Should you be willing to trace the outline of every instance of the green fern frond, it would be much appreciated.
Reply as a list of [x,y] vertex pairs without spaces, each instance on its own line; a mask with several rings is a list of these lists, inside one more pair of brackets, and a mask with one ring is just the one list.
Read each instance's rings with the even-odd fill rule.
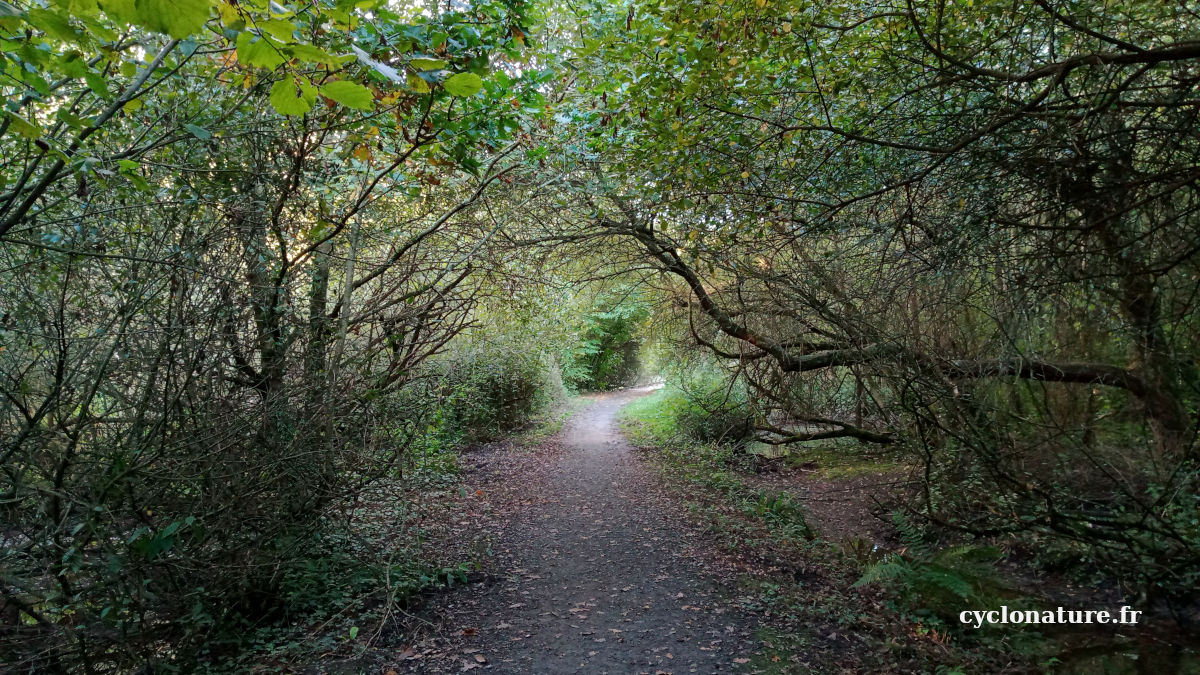
[[955,570],[932,564],[926,564],[919,566],[911,581],[912,590],[921,595],[927,595],[939,591],[948,592],[964,599],[970,599],[976,595],[976,589],[972,581]]
[[855,588],[865,585],[889,579],[903,579],[911,570],[910,566],[901,559],[889,561],[885,561],[872,565],[866,569],[860,579],[853,584]]

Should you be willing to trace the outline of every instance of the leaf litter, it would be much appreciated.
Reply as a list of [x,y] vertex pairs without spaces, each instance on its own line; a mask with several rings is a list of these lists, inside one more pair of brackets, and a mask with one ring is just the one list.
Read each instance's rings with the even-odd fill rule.
[[398,658],[386,667],[409,673],[448,673],[482,669],[492,672],[617,673],[738,673],[760,646],[753,636],[759,620],[754,614],[731,599],[736,570],[725,568],[719,558],[706,555],[698,534],[688,529],[678,504],[659,485],[615,426],[616,411],[641,392],[626,391],[594,396],[557,437],[530,449],[509,446],[487,447],[463,457],[465,487],[458,498],[467,517],[455,519],[447,547],[487,548],[482,581],[435,595],[409,626],[411,642],[403,653],[423,654],[421,659]]

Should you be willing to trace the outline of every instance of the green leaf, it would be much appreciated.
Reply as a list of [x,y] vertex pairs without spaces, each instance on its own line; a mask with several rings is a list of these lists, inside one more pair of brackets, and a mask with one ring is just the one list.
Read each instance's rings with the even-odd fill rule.
[[181,39],[201,31],[209,18],[212,0],[135,0],[136,14],[135,23],[151,30],[167,34],[176,39]]
[[88,41],[85,35],[72,26],[68,18],[56,12],[42,9],[32,9],[26,14],[26,19],[30,25],[44,32],[47,36],[64,42],[81,44]]
[[71,113],[65,108],[61,108],[55,113],[55,117],[73,129],[81,130],[86,126],[84,120],[80,117]]
[[152,187],[149,184],[141,175],[134,173],[130,173],[128,174],[124,174],[127,179],[137,188],[142,191],[148,192],[152,191]]
[[11,127],[15,132],[24,137],[29,139],[34,140],[42,136],[43,132],[41,128],[33,122],[15,113],[9,112],[8,115]]
[[294,57],[306,62],[327,64],[334,65],[338,64],[338,59],[322,49],[313,45],[305,44],[297,44],[285,47],[285,50]]
[[79,53],[75,52],[66,54],[60,62],[60,68],[63,73],[72,78],[83,78],[89,71],[88,66],[86,62]]
[[191,124],[185,124],[184,127],[187,131],[200,140],[209,140],[212,136],[211,132],[199,126]]
[[119,39],[120,35],[103,17],[86,15],[79,18],[84,25],[86,30],[93,36],[103,41],[111,42],[115,42]]
[[97,0],[53,0],[52,4],[60,6],[69,11],[72,15],[89,14],[94,13],[97,8]]
[[245,28],[246,24],[245,18],[239,10],[238,6],[227,2],[222,2],[217,5],[218,14],[223,25],[234,30],[241,30]]
[[252,66],[273,69],[284,63],[285,59],[269,38],[263,37],[253,42],[253,34],[249,32],[243,32],[238,35],[236,42],[236,50],[238,59],[241,63]]
[[119,173],[132,183],[136,187],[140,190],[150,192],[152,188],[138,170],[141,166],[138,162],[131,160],[118,160]]
[[135,0],[100,0],[100,6],[108,17],[119,23],[126,24],[134,23],[137,19],[137,12]]
[[293,38],[293,34],[296,29],[296,25],[290,22],[276,19],[272,19],[266,21],[256,22],[256,26],[264,32],[276,38],[285,42],[290,42]]
[[88,86],[94,93],[103,98],[108,99],[112,97],[112,93],[108,87],[105,79],[100,75],[94,72],[88,71],[83,76]]
[[315,103],[317,90],[307,79],[287,77],[274,84],[271,90],[269,99],[275,110],[284,115],[298,116],[307,113]]
[[423,71],[431,71],[444,69],[447,64],[446,60],[423,58],[414,58],[408,62],[415,69]]
[[323,95],[348,107],[361,110],[374,110],[374,99],[372,91],[364,86],[356,83],[345,81],[333,81],[322,86],[320,90]]
[[459,73],[448,78],[443,84],[446,90],[451,94],[458,97],[466,97],[471,96],[479,92],[482,88],[482,81],[480,77],[472,73]]

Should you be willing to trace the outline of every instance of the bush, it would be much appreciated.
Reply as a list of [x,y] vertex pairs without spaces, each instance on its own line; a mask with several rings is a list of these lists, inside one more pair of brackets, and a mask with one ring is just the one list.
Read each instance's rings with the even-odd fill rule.
[[638,298],[623,292],[617,300],[605,295],[597,300],[591,312],[584,316],[582,329],[578,344],[564,353],[562,374],[567,385],[575,391],[599,391],[630,385],[639,377],[641,366],[639,358],[640,344],[636,337],[641,326],[649,316],[649,307]]
[[752,438],[755,428],[756,414],[739,382],[731,383],[718,373],[705,368],[676,372],[662,391],[631,403],[626,409],[626,416],[637,421],[640,427],[634,434],[649,434],[651,442],[662,445],[681,440],[701,444],[713,444],[740,449]]
[[715,443],[741,447],[752,437],[755,426],[755,413],[747,401],[744,390],[736,383],[732,385],[720,375],[708,370],[702,370],[689,374],[667,390],[664,404],[673,414],[675,425],[682,434],[688,438],[702,443]]
[[534,412],[565,397],[555,361],[534,351],[523,349],[504,338],[475,342],[439,360],[431,370],[436,382],[436,409],[432,415],[429,427],[433,442],[440,448],[451,448],[460,444],[491,439],[521,426]]

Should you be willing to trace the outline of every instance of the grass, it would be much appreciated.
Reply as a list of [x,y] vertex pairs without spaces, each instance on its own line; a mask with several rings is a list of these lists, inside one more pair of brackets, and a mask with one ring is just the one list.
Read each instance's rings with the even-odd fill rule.
[[[766,458],[780,458],[789,467],[809,469],[820,477],[835,480],[875,474],[896,473],[907,470],[909,466],[892,452],[880,452],[878,448],[866,446],[853,439],[828,439],[793,444],[784,447],[752,442],[747,448],[748,454]],[[665,388],[630,402],[622,411],[622,431],[637,445],[665,448],[687,447],[697,454],[715,455],[719,459],[734,454],[731,449],[699,444],[689,440],[676,424],[678,404],[672,400],[672,392]]]
[[667,393],[665,389],[660,389],[651,394],[635,399],[622,408],[620,416],[621,429],[634,444],[662,446],[679,441],[679,433],[675,425],[674,417],[663,404],[666,399]]

